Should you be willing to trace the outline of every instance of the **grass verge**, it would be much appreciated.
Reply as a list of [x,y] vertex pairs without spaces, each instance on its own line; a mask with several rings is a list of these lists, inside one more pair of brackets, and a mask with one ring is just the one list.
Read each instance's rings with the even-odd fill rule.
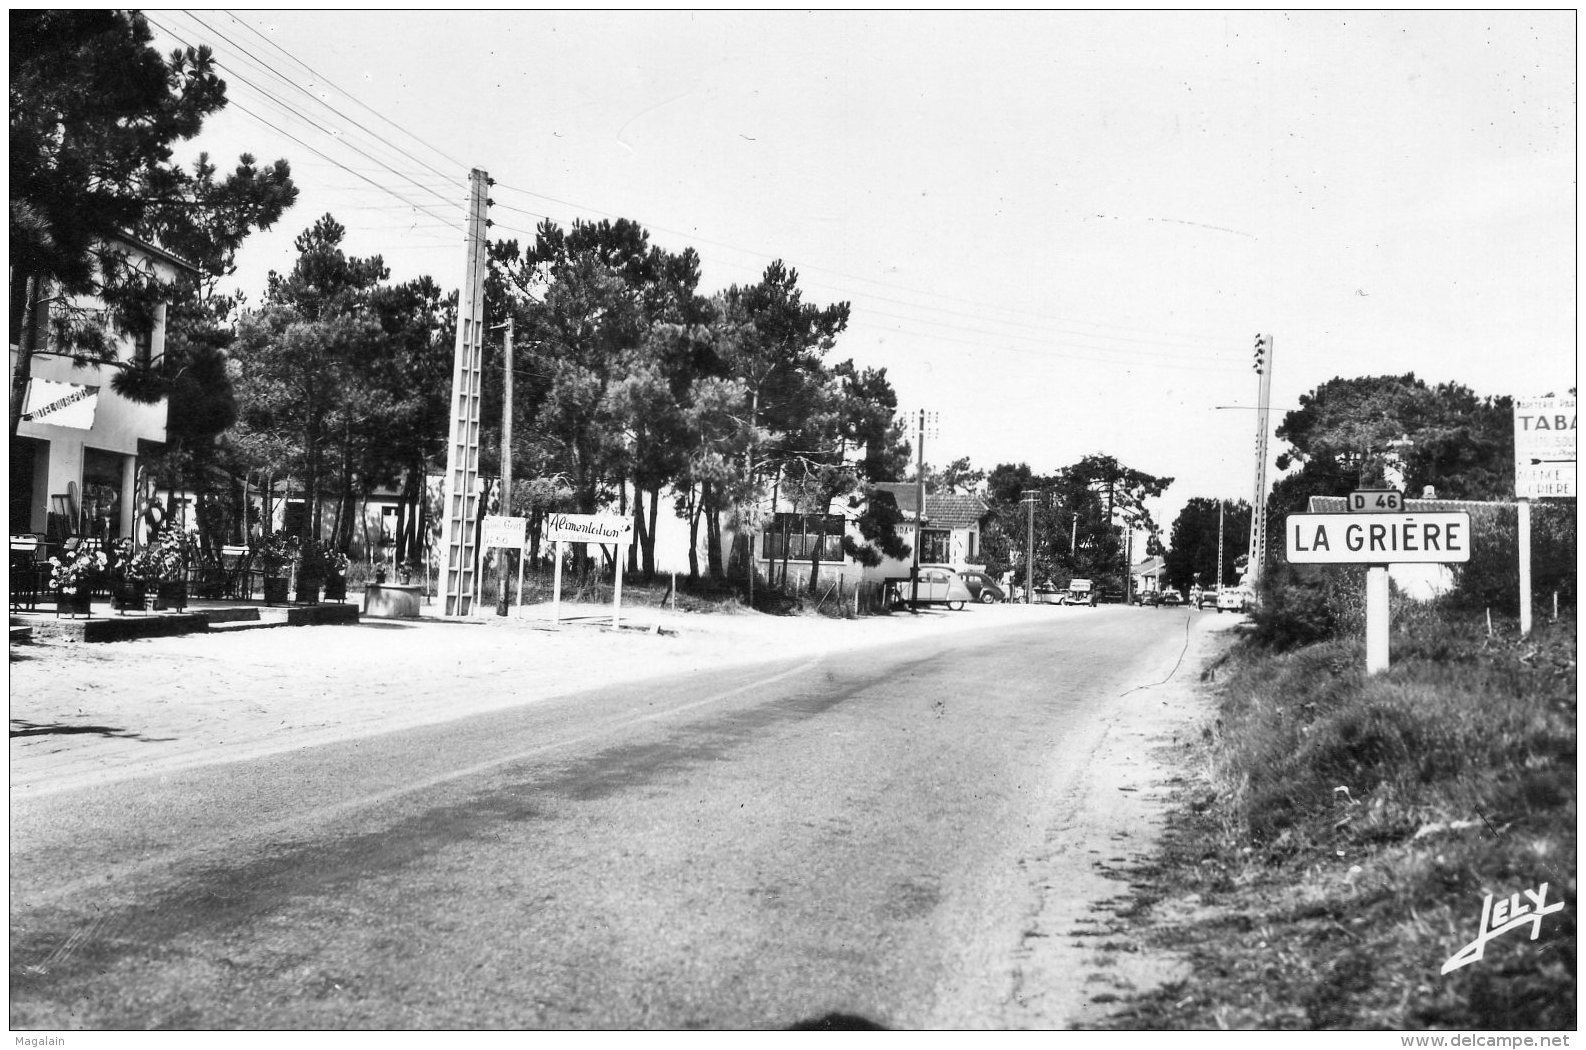
[[[1192,977],[1126,1001],[1101,1027],[1119,1029],[1388,1029],[1568,1030],[1575,1028],[1576,780],[1576,643],[1574,622],[1539,626],[1530,639],[1488,637],[1484,624],[1423,613],[1398,626],[1390,672],[1367,678],[1360,640],[1322,642],[1280,656],[1240,644],[1216,672],[1218,716],[1195,748],[1198,771],[1181,789],[1159,859],[1143,867],[1137,916],[1149,945],[1189,959]],[[1535,941],[1529,924],[1488,941],[1482,959],[1443,975],[1442,965],[1477,936],[1486,893],[1501,901],[1548,883],[1545,902],[1567,905],[1544,918]]]

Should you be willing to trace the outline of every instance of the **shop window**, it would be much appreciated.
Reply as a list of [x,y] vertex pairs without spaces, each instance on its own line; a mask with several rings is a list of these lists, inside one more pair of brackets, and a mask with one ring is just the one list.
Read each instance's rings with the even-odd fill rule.
[[951,530],[924,529],[922,534],[920,559],[921,563],[932,563],[951,564]]
[[762,557],[770,560],[809,561],[814,557],[823,562],[842,562],[844,557],[841,546],[844,529],[843,517],[839,514],[827,515],[810,515],[778,511],[764,529],[761,547]]
[[118,537],[121,530],[123,481],[127,457],[123,455],[85,447],[84,454],[80,533],[95,537]]

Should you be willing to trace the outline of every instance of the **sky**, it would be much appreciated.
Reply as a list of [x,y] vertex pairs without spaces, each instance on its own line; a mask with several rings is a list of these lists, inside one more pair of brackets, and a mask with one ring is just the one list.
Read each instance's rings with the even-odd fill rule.
[[1164,530],[1190,497],[1252,499],[1258,391],[1251,355],[1257,332],[1273,338],[1270,428],[1329,378],[1412,373],[1430,383],[1456,381],[1483,395],[1563,394],[1576,385],[1575,16],[1574,12],[915,12],[267,11],[147,11],[160,49],[205,43],[214,50],[232,103],[175,157],[289,159],[302,196],[280,224],[244,247],[235,284],[257,302],[269,271],[291,268],[294,237],[327,211],[346,227],[349,253],[382,256],[398,281],[426,274],[448,289],[462,284],[468,170],[494,178],[491,237],[529,239],[540,220],[632,218],[667,250],[699,252],[705,293],[755,281],[775,258],[796,269],[807,302],[851,304],[851,323],[829,358],[885,368],[904,409],[932,412],[927,462],[1024,463],[1045,474],[1097,452],[1174,482],[1151,511]]

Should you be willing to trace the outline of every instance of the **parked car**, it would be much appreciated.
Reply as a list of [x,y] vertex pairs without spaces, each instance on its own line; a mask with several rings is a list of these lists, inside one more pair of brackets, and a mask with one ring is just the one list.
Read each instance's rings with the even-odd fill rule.
[[895,595],[894,602],[897,607],[906,607],[912,604],[919,606],[942,604],[955,611],[962,610],[973,598],[967,586],[954,569],[938,566],[920,566],[918,573],[918,587],[916,592],[913,581],[908,577],[889,578],[887,583],[892,586]]
[[1008,599],[1007,593],[991,575],[980,570],[975,569],[953,570],[951,566],[934,564],[930,565],[921,564],[922,571],[927,568],[954,571],[970,592],[972,601],[987,604],[1003,602]]
[[1158,604],[1167,607],[1178,607],[1184,604],[1184,600],[1176,590],[1169,589],[1159,594],[1159,599]]
[[1217,591],[1212,589],[1207,589],[1200,592],[1196,600],[1195,604],[1198,609],[1215,608],[1217,603]]
[[1133,604],[1142,607],[1147,607],[1159,604],[1162,596],[1160,592],[1152,591],[1139,591],[1134,594],[1133,599]]

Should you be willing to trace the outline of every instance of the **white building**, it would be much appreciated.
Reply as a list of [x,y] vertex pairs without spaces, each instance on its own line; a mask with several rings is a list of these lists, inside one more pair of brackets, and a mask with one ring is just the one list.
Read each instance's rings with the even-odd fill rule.
[[[167,401],[142,404],[123,398],[110,387],[115,365],[77,367],[58,347],[47,316],[38,325],[38,346],[31,360],[30,381],[17,434],[12,441],[10,463],[10,533],[32,533],[54,543],[71,536],[119,537],[132,535],[138,512],[138,467],[142,458],[156,451],[166,441]],[[157,363],[164,353],[166,307],[161,303],[147,331],[113,333],[115,361]],[[116,246],[167,282],[191,266],[169,252],[131,237],[120,237]],[[13,271],[9,336],[14,374],[25,311],[16,286],[21,278]],[[72,309],[102,311],[105,305],[90,296],[73,299]]]

